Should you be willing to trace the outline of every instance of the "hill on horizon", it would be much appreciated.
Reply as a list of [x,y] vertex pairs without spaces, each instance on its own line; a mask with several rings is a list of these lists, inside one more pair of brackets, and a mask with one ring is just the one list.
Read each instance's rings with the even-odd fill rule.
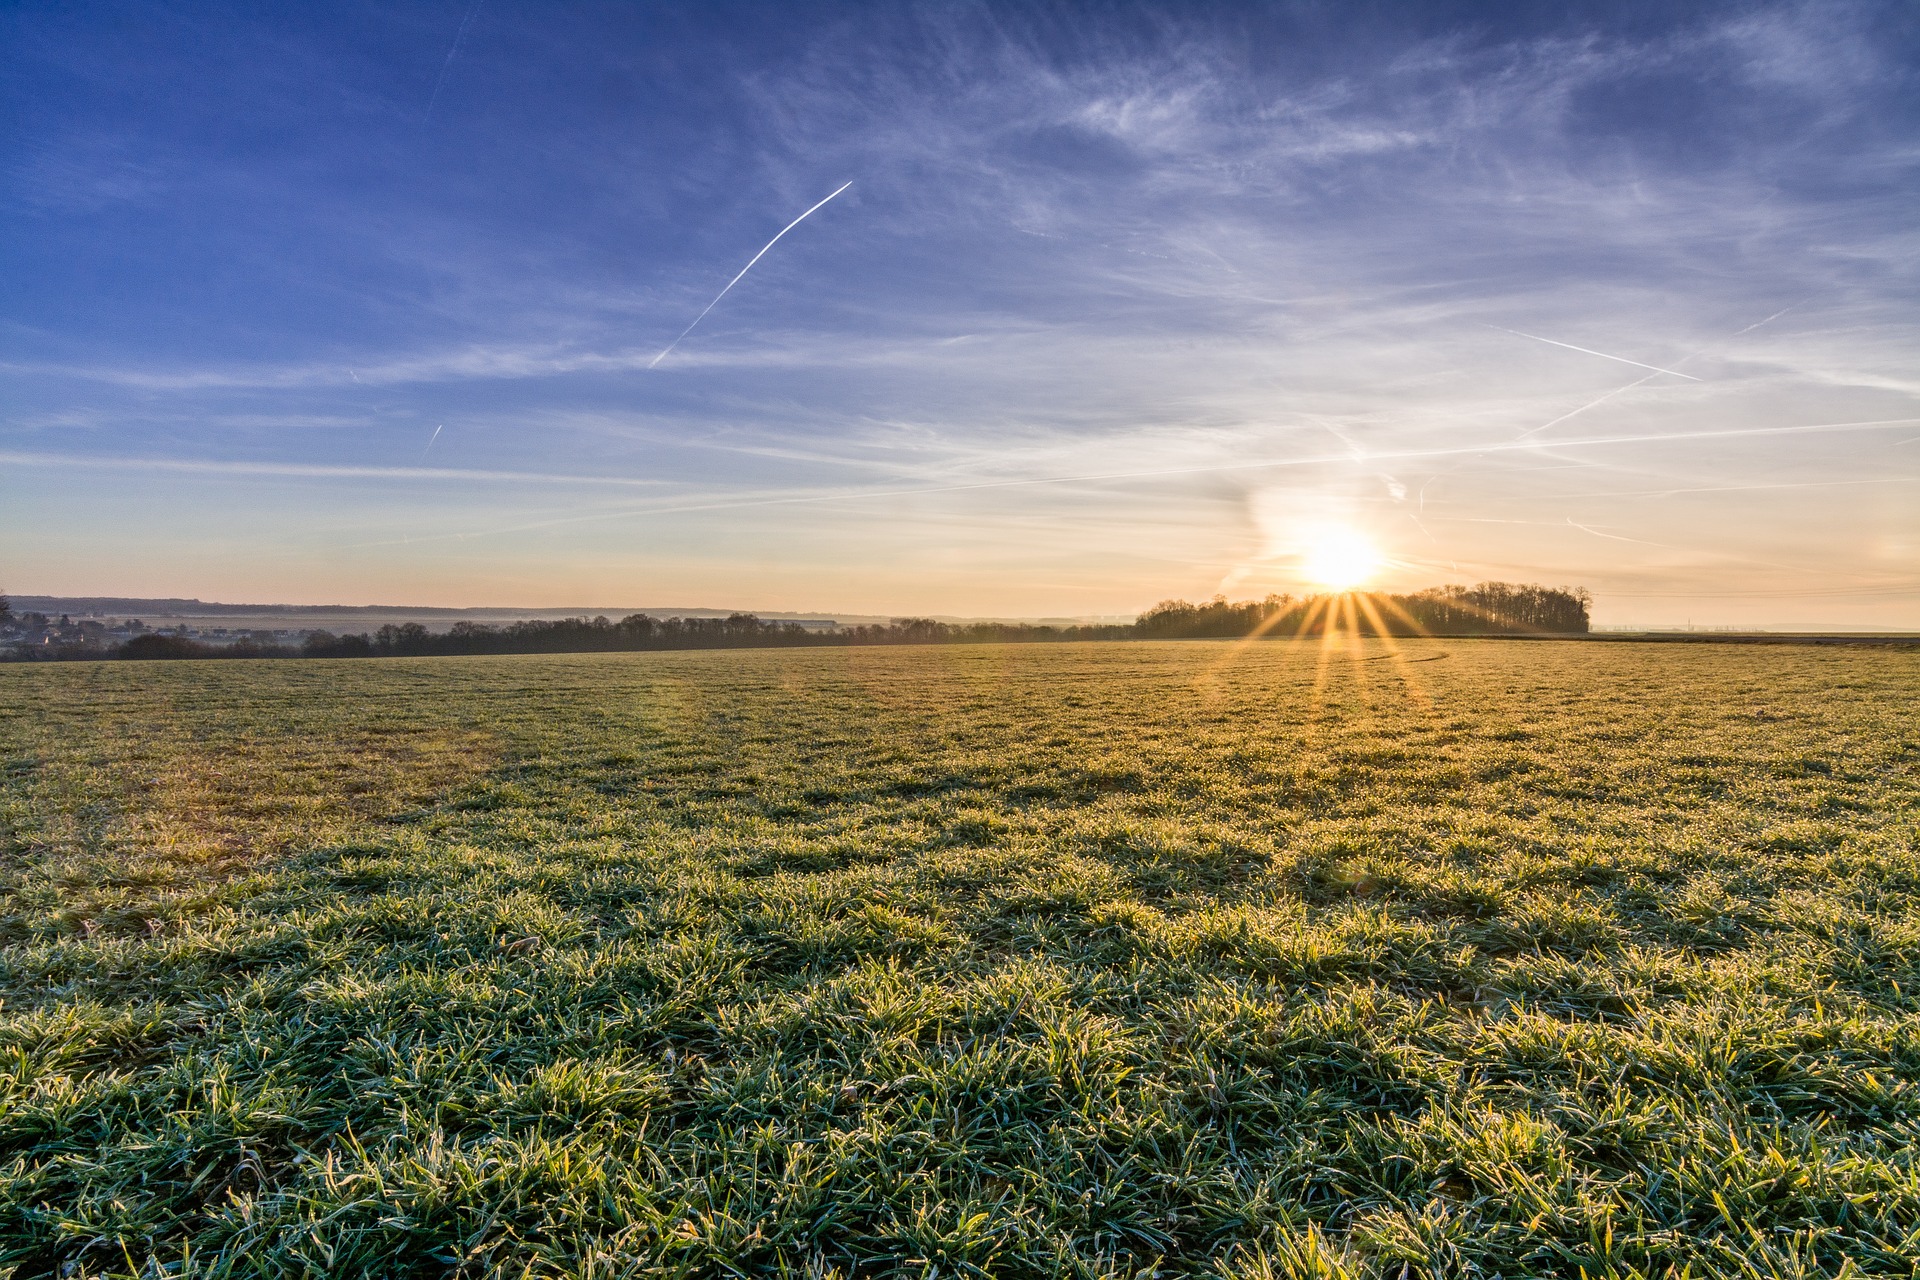
[[[616,619],[640,613],[652,617],[725,617],[744,612],[768,620],[808,623],[877,624],[906,615],[905,611],[889,614],[725,608],[709,606],[563,606],[544,608],[513,606],[447,606],[364,604],[223,603],[176,597],[63,596],[10,594],[14,610],[85,617],[196,618],[285,618],[311,622],[324,619],[484,621],[542,620],[602,616]],[[937,622],[1025,622],[1060,625],[1132,621],[1132,614],[1030,617],[931,615]]]

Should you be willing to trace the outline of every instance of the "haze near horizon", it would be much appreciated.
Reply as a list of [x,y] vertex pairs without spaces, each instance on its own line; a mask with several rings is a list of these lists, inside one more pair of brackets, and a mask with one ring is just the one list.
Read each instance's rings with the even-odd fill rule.
[[0,19],[9,65],[0,255],[10,287],[0,308],[0,588],[23,594],[536,607],[600,600],[690,600],[773,611],[1010,616],[1124,615],[1161,599],[1507,580],[1591,588],[1597,623],[1920,627],[1920,299],[1915,11],[1902,5],[690,6],[680,9],[456,0],[393,6],[12,6]]

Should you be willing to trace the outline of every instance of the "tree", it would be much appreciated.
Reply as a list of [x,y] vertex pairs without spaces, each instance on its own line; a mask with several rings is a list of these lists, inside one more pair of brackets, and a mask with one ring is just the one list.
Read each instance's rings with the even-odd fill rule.
[[119,648],[119,656],[128,659],[141,660],[198,658],[213,656],[213,649],[183,637],[160,634],[144,634],[128,641]]
[[375,634],[373,642],[375,648],[382,653],[413,655],[427,652],[430,641],[430,634],[422,624],[411,622],[397,626],[390,624],[383,625]]

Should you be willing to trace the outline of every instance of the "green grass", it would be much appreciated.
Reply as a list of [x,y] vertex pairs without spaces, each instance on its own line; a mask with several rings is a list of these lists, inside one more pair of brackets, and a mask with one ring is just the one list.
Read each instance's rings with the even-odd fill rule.
[[1444,641],[1339,655],[1322,669],[1313,645],[1126,644],[324,662],[47,665],[0,670],[0,1265],[20,1275],[704,1275],[1741,1276],[1916,1275],[1920,1213],[1920,655],[1885,651]]

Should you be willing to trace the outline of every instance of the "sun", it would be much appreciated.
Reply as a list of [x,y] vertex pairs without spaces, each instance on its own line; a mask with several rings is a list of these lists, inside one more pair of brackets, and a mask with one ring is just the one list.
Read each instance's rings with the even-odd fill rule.
[[1349,528],[1330,526],[1314,531],[1307,539],[1301,567],[1305,576],[1317,585],[1339,592],[1351,591],[1365,584],[1382,567],[1383,557],[1367,539]]

